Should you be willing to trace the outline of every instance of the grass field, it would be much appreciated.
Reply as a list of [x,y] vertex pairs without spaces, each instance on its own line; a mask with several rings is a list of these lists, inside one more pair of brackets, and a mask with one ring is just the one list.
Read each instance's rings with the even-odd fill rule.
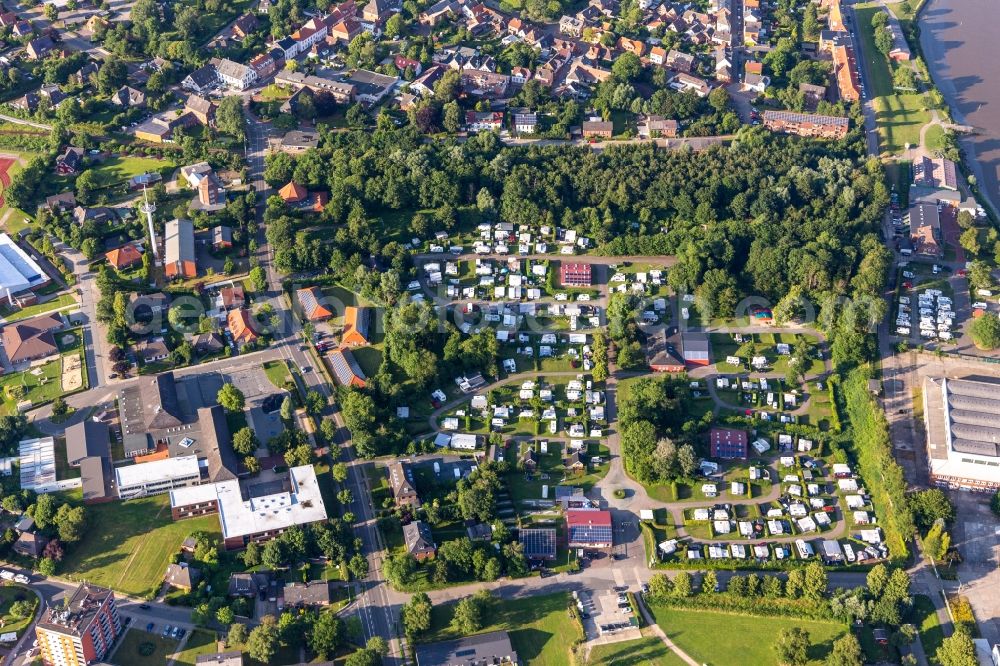
[[[178,645],[176,640],[162,637],[158,634],[147,632],[133,628],[126,632],[111,658],[111,662],[117,666],[158,666],[167,664],[168,655],[172,654]],[[151,646],[153,648],[151,652],[147,649]]]
[[152,158],[129,156],[122,156],[109,158],[93,169],[100,185],[105,188],[126,182],[133,177],[148,172],[159,172],[166,179],[177,166],[171,161]]
[[681,666],[686,663],[667,648],[665,644],[657,637],[645,637],[639,639],[598,646],[591,651],[587,666],[638,666],[642,665],[657,666]]
[[382,350],[376,347],[366,346],[368,347],[360,347],[353,350],[353,354],[361,369],[367,377],[371,378],[377,373],[381,365],[383,356]]
[[[520,660],[535,666],[564,666],[570,662],[569,650],[572,644],[583,637],[583,632],[578,620],[570,617],[568,610],[571,600],[569,593],[559,593],[529,598],[496,602],[493,610],[483,616],[487,625],[481,631],[507,630]],[[428,642],[458,638],[461,634],[451,629],[450,624],[454,611],[454,604],[446,604],[433,607],[431,630],[424,639]]]
[[710,666],[728,666],[734,664],[753,664],[757,666],[777,666],[776,656],[772,647],[782,629],[798,626],[808,632],[811,646],[808,655],[811,664],[820,664],[831,650],[833,641],[846,633],[847,627],[838,623],[778,618],[744,616],[732,614],[660,607],[653,607],[652,611],[658,624],[671,640],[698,662]]
[[875,99],[876,117],[882,146],[886,151],[897,154],[905,150],[907,144],[918,145],[920,138],[920,130],[930,119],[930,114],[924,107],[924,99],[922,95],[914,94],[901,94],[882,97]]
[[151,597],[159,587],[167,565],[185,538],[198,531],[219,535],[218,516],[211,515],[175,522],[171,518],[168,494],[125,501],[95,505],[88,508],[89,528],[82,542],[70,551],[59,567],[59,574],[75,580],[87,580],[131,595]]
[[206,654],[214,654],[216,651],[216,637],[214,633],[203,629],[194,629],[188,638],[183,651],[178,652],[173,663],[178,664],[194,666],[198,656]]

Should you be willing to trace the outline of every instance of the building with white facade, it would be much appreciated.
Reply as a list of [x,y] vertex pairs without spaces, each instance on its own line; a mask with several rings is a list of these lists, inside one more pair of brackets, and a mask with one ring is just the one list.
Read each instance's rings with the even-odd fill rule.
[[959,379],[927,376],[924,380],[924,414],[930,477],[938,486],[990,492],[1000,488],[1000,380]]
[[181,456],[114,468],[119,496],[123,500],[168,492],[174,489],[198,484],[202,476],[197,455]]

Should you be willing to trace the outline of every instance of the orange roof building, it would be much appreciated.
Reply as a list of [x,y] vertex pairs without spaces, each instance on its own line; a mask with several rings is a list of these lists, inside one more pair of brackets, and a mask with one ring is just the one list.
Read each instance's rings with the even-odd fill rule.
[[833,48],[833,59],[839,94],[841,99],[848,102],[854,102],[860,99],[859,79],[855,57],[852,49],[845,45],[838,45]]
[[334,350],[330,355],[330,363],[335,377],[340,385],[361,388],[366,387],[366,378],[363,371],[357,363],[350,349]]
[[241,345],[253,342],[257,340],[259,336],[253,329],[251,323],[250,312],[245,308],[240,308],[229,312],[227,319],[229,330],[236,344]]
[[746,74],[754,74],[761,75],[763,72],[763,65],[761,62],[751,61],[746,61],[744,69]]
[[341,342],[342,346],[363,346],[369,344],[369,333],[371,314],[371,308],[361,308],[349,306],[345,308],[345,316],[344,327]]
[[142,261],[142,254],[138,248],[132,243],[128,243],[120,247],[106,253],[106,258],[109,264],[118,270],[126,269],[136,265]]
[[323,295],[320,289],[316,287],[309,287],[297,290],[297,297],[299,302],[303,309],[304,314],[309,321],[323,321],[333,317],[334,313],[332,309],[327,305],[321,302],[323,299]]
[[305,187],[298,184],[291,180],[286,186],[282,187],[279,191],[279,196],[287,203],[297,203],[305,200],[308,195],[308,191]]
[[830,31],[842,32],[846,31],[842,13],[841,4],[839,0],[835,0],[829,4],[828,23],[828,27]]

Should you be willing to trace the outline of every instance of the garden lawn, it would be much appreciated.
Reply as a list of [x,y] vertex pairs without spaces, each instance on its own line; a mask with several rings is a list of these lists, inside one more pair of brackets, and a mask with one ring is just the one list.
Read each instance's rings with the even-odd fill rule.
[[930,113],[926,110],[923,96],[918,94],[899,94],[880,97],[875,100],[876,116],[882,148],[893,154],[898,154],[904,151],[907,144],[914,145],[919,144],[921,128],[930,121]]
[[373,377],[377,374],[382,362],[383,354],[382,350],[376,347],[368,346],[353,349],[353,354],[361,369],[367,377]]
[[149,172],[159,172],[166,180],[177,165],[171,161],[151,158],[130,156],[122,156],[108,159],[93,169],[100,185],[104,187],[125,183],[134,176]]
[[[176,640],[169,638],[164,638],[157,633],[151,633],[133,628],[127,631],[112,656],[110,661],[117,666],[158,666],[167,664],[168,655],[174,652],[178,644]],[[153,646],[153,650],[148,654],[144,654],[139,650],[145,645]]]
[[282,360],[265,362],[263,367],[266,375],[270,382],[277,388],[284,389],[291,380],[291,376],[288,370],[286,362]]
[[64,293],[53,299],[40,303],[11,311],[7,305],[0,309],[0,316],[5,317],[5,321],[9,323],[22,320],[40,314],[55,310],[59,310],[73,306],[76,302],[72,294]]
[[24,399],[30,400],[36,405],[43,404],[52,400],[63,393],[61,382],[61,357],[54,358],[40,367],[40,374],[34,374],[29,370],[4,375],[0,380],[0,386],[2,390],[0,410],[3,414],[16,414],[18,400],[9,397],[6,389],[10,386],[19,385],[24,386],[26,391]]
[[590,652],[589,666],[683,666],[686,662],[669,650],[659,638],[653,637],[645,637],[638,639],[597,646]]
[[[38,604],[37,598],[33,592],[19,585],[0,586],[0,618],[3,622],[3,633],[15,632],[19,638],[30,624],[37,610]],[[18,600],[24,600],[30,603],[32,607],[32,614],[25,618],[16,618],[9,614],[11,606]]]
[[185,538],[198,530],[219,536],[218,516],[210,515],[174,522],[171,517],[168,494],[88,507],[88,530],[83,540],[68,551],[66,558],[59,564],[58,573],[70,579],[84,580],[132,595],[150,597],[158,590],[167,565]]
[[[34,217],[18,209],[10,207],[5,200],[3,204],[0,208],[0,220],[4,220],[2,229],[13,236],[30,225],[25,223],[25,219],[32,221]],[[35,154],[11,150],[6,148],[0,148],[0,153],[7,155],[17,155],[26,162],[36,155]],[[17,172],[21,170],[22,166],[18,161],[11,165],[7,171],[8,176],[12,176]]]
[[[573,643],[583,638],[583,632],[578,620],[570,617],[568,609],[572,600],[567,592],[528,598],[494,602],[495,607],[483,617],[488,624],[482,628],[482,632],[504,630],[509,632],[512,644],[521,660],[534,666],[564,666],[570,662],[569,651]],[[450,624],[454,611],[454,604],[444,604],[433,607],[431,631],[422,639],[427,642],[460,638],[462,634],[451,629]]]
[[945,637],[936,612],[933,600],[925,595],[915,595],[910,620],[918,630],[924,651],[933,665],[937,663],[936,654],[937,650],[942,644]]
[[185,649],[177,654],[173,663],[194,666],[198,656],[208,654],[214,654],[216,651],[216,637],[214,633],[203,629],[194,629],[189,636],[185,645]]
[[827,657],[835,640],[847,632],[847,627],[837,623],[773,617],[750,616],[677,608],[653,607],[652,611],[658,624],[671,640],[698,662],[710,666],[727,666],[733,664],[753,664],[757,666],[778,666],[773,646],[782,629],[800,627],[808,632],[811,646],[808,655],[811,663],[818,664]]

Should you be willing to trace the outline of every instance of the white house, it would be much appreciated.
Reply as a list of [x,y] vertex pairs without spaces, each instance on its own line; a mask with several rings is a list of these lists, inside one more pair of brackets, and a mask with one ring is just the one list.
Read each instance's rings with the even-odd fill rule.
[[247,66],[224,58],[216,67],[219,79],[223,85],[238,90],[244,90],[250,87],[257,79],[257,72],[252,68]]

